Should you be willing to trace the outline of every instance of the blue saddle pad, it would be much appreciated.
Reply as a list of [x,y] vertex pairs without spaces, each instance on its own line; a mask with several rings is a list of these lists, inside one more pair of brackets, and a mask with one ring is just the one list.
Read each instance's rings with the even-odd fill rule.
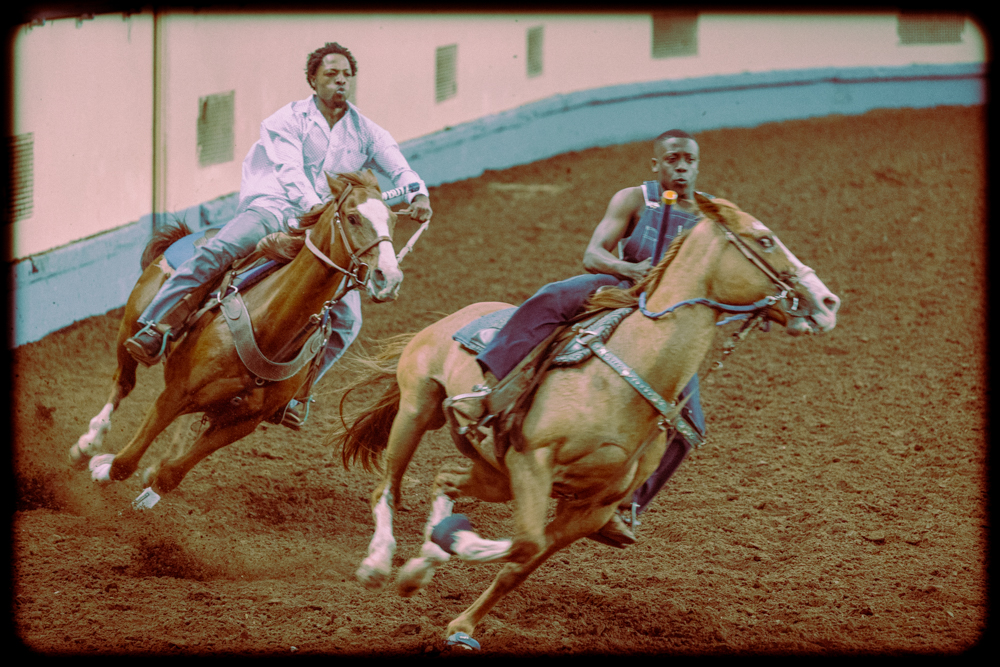
[[201,245],[219,231],[220,227],[210,227],[185,236],[171,244],[163,254],[165,259],[171,268],[176,269],[184,262],[192,257],[197,246]]
[[482,352],[495,335],[506,323],[517,309],[517,307],[511,307],[487,314],[466,325],[453,335],[453,339],[471,351],[477,354]]

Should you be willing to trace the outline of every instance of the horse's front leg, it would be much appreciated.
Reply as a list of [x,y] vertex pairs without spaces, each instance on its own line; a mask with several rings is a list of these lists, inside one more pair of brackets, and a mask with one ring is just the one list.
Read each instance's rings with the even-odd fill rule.
[[88,465],[93,480],[102,483],[124,480],[135,472],[142,456],[158,435],[182,412],[184,407],[183,394],[179,396],[168,388],[159,396],[150,409],[139,430],[133,438],[117,455],[101,454],[91,458]]
[[588,505],[583,507],[560,503],[556,510],[555,517],[545,530],[545,544],[541,550],[525,562],[509,562],[500,571],[488,589],[481,594],[477,600],[450,623],[446,631],[449,642],[461,644],[469,648],[478,647],[478,643],[470,645],[471,636],[479,623],[495,604],[518,586],[536,569],[552,555],[575,541],[597,530],[609,520],[614,510],[614,506],[598,507]]
[[509,560],[516,562],[527,562],[545,547],[545,532],[548,501],[551,494],[553,481],[551,460],[552,452],[550,448],[544,447],[519,453],[512,448],[506,452],[505,461],[510,478],[510,486],[515,502],[515,515],[517,530],[514,539]]

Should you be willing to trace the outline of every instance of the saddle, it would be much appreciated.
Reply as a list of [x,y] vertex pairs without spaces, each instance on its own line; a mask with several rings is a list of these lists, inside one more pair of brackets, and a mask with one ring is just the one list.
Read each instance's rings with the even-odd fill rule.
[[[294,398],[300,401],[307,400],[320,365],[321,353],[329,333],[324,331],[327,321],[321,316],[313,316],[302,329],[289,338],[278,353],[277,359],[285,359],[294,355],[290,361],[281,363],[272,361],[264,356],[256,345],[252,325],[241,295],[292,260],[270,259],[259,249],[245,257],[236,260],[222,277],[187,296],[186,310],[188,314],[180,326],[184,336],[190,325],[215,308],[220,308],[232,333],[237,351],[247,368],[262,381],[280,381],[296,375],[306,364],[313,363],[306,380]],[[173,270],[193,255],[198,246],[202,245],[218,233],[220,227],[212,227],[186,236],[173,243],[163,254],[164,270]]]
[[[635,311],[635,307],[585,311],[558,328],[517,366],[486,393],[483,399],[484,412],[475,423],[469,426],[460,426],[451,411],[450,405],[461,397],[446,400],[446,412],[453,438],[461,451],[471,453],[471,444],[466,438],[475,437],[480,443],[486,436],[485,428],[493,427],[495,457],[500,462],[511,445],[519,452],[525,450],[521,426],[532,404],[536,390],[550,369],[582,364],[599,350],[603,361],[609,364],[662,414],[671,413],[668,423],[696,447],[704,440],[684,399],[676,406],[665,401],[640,379],[622,371],[622,363],[603,346],[623,320]],[[477,354],[483,350],[517,309],[511,308],[484,315],[452,335],[467,351]]]
[[[461,450],[466,451],[470,444],[464,439],[471,436],[481,441],[487,435],[482,429],[492,427],[495,453],[500,461],[509,447],[514,446],[516,451],[523,451],[524,445],[520,427],[530,408],[539,385],[549,369],[578,365],[593,355],[593,351],[581,342],[581,336],[585,333],[606,341],[625,317],[635,310],[633,307],[613,310],[584,311],[559,327],[520,362],[516,367],[494,386],[483,399],[484,413],[473,428],[453,426],[450,430]],[[482,316],[452,335],[468,351],[478,355],[517,310],[513,307]]]

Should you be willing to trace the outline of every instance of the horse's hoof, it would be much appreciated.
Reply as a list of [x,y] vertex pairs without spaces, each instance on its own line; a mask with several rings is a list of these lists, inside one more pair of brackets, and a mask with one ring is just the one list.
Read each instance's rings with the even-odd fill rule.
[[481,647],[479,643],[469,635],[463,632],[457,632],[447,638],[446,643],[449,646],[457,646],[467,650],[479,650]]
[[93,481],[105,484],[109,483],[113,481],[110,476],[110,472],[115,456],[112,454],[101,454],[90,459],[88,466],[91,471],[91,476]]
[[70,449],[68,453],[68,459],[71,466],[77,469],[85,469],[91,457],[80,447],[79,443],[75,443]]
[[362,563],[356,572],[356,577],[364,586],[370,590],[379,590],[383,588],[388,580],[389,576],[389,572],[385,570]]
[[432,580],[435,570],[434,564],[430,559],[423,557],[418,557],[409,560],[399,571],[396,582],[399,595],[403,597],[411,597],[425,587]]

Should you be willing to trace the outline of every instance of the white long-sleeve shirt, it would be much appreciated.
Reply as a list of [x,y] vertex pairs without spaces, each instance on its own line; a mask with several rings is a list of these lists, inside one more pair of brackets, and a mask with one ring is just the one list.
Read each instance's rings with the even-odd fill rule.
[[410,168],[397,143],[388,132],[364,116],[349,102],[345,115],[331,128],[317,106],[314,96],[287,104],[261,123],[261,136],[248,153],[242,165],[242,180],[237,214],[252,206],[264,209],[276,215],[277,219],[290,221],[332,196],[324,174],[349,173],[370,167],[389,178],[395,188],[419,182],[419,190],[407,194],[407,203],[420,194],[429,195],[426,186],[417,174]]

